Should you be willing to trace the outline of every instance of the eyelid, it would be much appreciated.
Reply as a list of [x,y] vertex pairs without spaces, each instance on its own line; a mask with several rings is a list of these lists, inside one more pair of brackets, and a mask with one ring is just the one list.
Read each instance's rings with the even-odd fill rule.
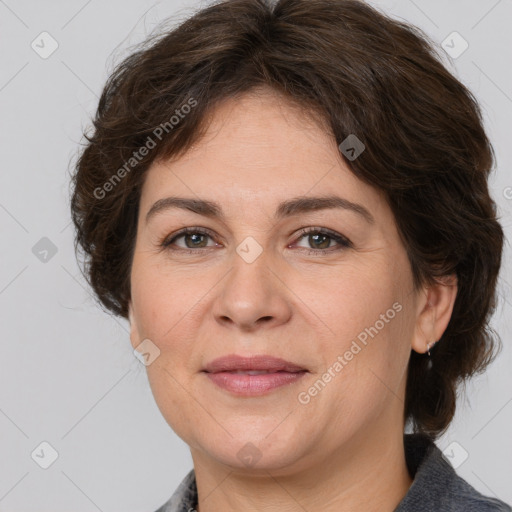
[[[187,227],[182,229],[181,229],[176,232],[166,236],[160,241],[159,245],[164,249],[165,249],[173,242],[178,238],[188,234],[200,234],[208,236],[213,240],[215,239],[216,235],[214,232],[206,228],[196,227]],[[186,250],[188,249],[180,249],[175,250]],[[191,249],[195,251],[198,249]]]
[[[339,233],[328,228],[318,227],[313,226],[304,228],[298,233],[297,241],[306,235],[315,233],[316,234],[326,235],[337,243],[343,248],[353,248],[352,242],[345,236]],[[326,249],[308,249],[311,251],[325,253],[330,252],[337,249],[330,247],[332,248]]]

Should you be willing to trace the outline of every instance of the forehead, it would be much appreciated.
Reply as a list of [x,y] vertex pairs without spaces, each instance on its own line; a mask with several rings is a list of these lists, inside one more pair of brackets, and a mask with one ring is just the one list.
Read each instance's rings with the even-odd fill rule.
[[252,207],[256,204],[267,207],[295,196],[341,195],[349,201],[366,203],[379,216],[379,208],[384,208],[383,194],[356,177],[344,161],[332,133],[320,117],[315,116],[275,92],[258,90],[239,97],[223,101],[210,113],[205,134],[184,154],[177,158],[153,163],[147,172],[141,198],[141,213],[145,215],[155,201],[168,195],[207,198],[215,201],[236,204],[236,208]]

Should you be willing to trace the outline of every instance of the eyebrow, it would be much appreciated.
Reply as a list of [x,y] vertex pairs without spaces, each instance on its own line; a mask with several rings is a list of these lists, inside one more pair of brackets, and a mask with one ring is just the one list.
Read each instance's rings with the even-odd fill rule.
[[[287,200],[279,204],[274,215],[275,219],[280,219],[303,213],[311,212],[326,209],[331,209],[338,208],[351,211],[357,214],[366,220],[369,224],[374,224],[375,220],[369,211],[362,205],[337,196],[325,196],[323,197],[298,197]],[[185,209],[193,212],[197,214],[213,218],[225,219],[222,209],[217,203],[207,200],[179,197],[172,197],[161,198],[153,204],[146,215],[146,223],[154,216],[159,213],[169,209]]]

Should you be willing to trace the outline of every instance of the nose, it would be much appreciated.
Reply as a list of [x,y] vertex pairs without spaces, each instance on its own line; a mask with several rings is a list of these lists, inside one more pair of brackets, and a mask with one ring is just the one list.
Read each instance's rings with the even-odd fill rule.
[[220,323],[225,327],[237,328],[246,331],[252,331],[263,328],[270,328],[287,322],[291,316],[291,304],[290,300],[291,292],[285,283],[282,274],[277,267],[276,263],[267,252],[263,251],[255,261],[248,262],[236,252],[233,257],[231,269],[219,285],[218,293],[213,306],[213,311],[216,321]]

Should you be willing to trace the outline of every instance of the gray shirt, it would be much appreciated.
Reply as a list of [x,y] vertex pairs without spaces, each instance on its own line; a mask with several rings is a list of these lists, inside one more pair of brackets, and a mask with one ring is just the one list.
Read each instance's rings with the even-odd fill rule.
[[[413,482],[407,493],[393,512],[512,512],[512,508],[502,501],[481,494],[458,475],[437,446],[429,437],[421,434],[404,434],[404,440],[405,454],[407,466]],[[155,512],[194,512],[197,506],[198,498],[194,470],[191,470],[184,479],[169,500]]]

